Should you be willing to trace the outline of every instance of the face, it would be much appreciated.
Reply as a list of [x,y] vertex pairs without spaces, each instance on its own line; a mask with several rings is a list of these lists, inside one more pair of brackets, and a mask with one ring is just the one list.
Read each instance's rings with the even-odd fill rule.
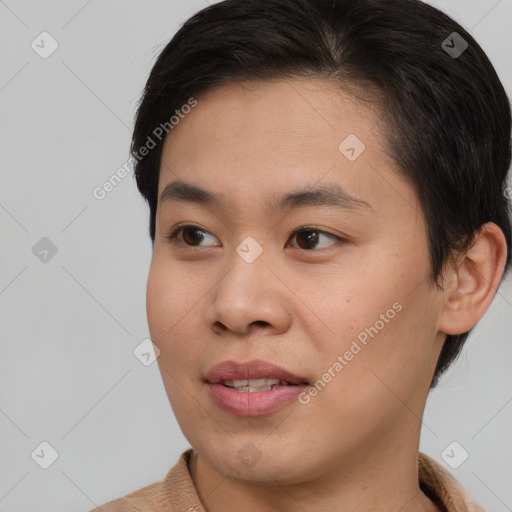
[[[298,80],[222,85],[197,98],[197,106],[179,121],[164,143],[160,172],[155,244],[147,286],[147,315],[152,342],[161,350],[158,362],[168,397],[180,427],[193,448],[216,472],[242,481],[297,483],[342,471],[341,465],[408,449],[416,453],[424,405],[443,339],[437,328],[442,302],[438,290],[430,283],[427,238],[424,220],[415,192],[396,171],[383,145],[379,116],[372,102],[363,102],[326,81]],[[272,363],[298,377],[304,384],[254,392],[239,391],[212,384],[210,370],[222,361],[249,362],[256,360]],[[206,191],[218,202],[174,188],[160,201],[164,188],[179,181]]]

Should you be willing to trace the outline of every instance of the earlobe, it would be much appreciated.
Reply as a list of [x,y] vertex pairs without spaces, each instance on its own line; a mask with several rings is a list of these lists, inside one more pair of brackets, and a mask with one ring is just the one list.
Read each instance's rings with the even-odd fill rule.
[[507,254],[507,244],[502,231],[495,223],[485,223],[477,232],[473,244],[465,254],[459,255],[452,267],[453,277],[444,292],[445,299],[438,327],[439,331],[449,335],[454,335],[467,332],[473,328],[483,315],[490,305],[503,275]]

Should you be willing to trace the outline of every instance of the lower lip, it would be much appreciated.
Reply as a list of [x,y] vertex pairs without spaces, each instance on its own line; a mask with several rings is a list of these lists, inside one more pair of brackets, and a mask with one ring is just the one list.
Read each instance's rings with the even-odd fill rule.
[[212,393],[213,399],[218,406],[226,412],[239,416],[259,416],[271,413],[282,407],[287,403],[295,399],[307,386],[306,384],[295,385],[291,386],[282,386],[265,391],[251,392],[242,392],[231,389],[221,384],[217,384],[207,383]]

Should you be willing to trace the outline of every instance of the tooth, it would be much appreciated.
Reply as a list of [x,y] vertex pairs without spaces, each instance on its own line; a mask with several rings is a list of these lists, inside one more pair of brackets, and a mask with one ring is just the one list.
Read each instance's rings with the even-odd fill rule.
[[288,382],[275,378],[259,378],[257,379],[243,379],[227,380],[221,381],[224,385],[241,392],[251,392],[264,391],[276,388],[282,386],[287,386],[292,385]]
[[256,379],[249,379],[248,381],[248,385],[251,387],[258,387],[265,386],[267,381],[267,379],[265,378],[260,378]]
[[274,384],[280,383],[279,379],[267,378],[260,378],[258,379],[249,379],[248,384],[251,387],[255,387],[268,386]]
[[248,387],[247,390],[249,392],[254,392],[270,390],[271,389],[270,386],[265,386],[261,387]]

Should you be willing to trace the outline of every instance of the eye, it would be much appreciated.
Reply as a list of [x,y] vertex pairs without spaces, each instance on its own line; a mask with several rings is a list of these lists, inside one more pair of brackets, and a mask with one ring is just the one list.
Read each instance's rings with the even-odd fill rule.
[[[332,234],[310,227],[311,228],[305,227],[295,230],[292,234],[292,238],[296,236],[298,243],[300,249],[309,250],[316,248],[323,248],[326,246],[320,247],[310,247],[317,245],[320,237],[325,236],[326,238],[330,238],[336,241],[336,240],[340,242],[341,238]],[[333,243],[328,245],[334,245]]]
[[[179,245],[183,245],[191,247],[200,247],[202,242],[210,235],[214,238],[216,238],[207,231],[194,225],[182,225],[176,227],[166,238],[172,242]],[[296,237],[298,242],[298,247],[292,247],[307,250],[318,248],[323,248],[326,246],[318,247],[319,240],[322,236],[337,241],[341,241],[340,237],[334,235],[318,229],[310,227],[303,227],[296,230],[292,234],[292,238]]]
[[184,225],[176,227],[171,234],[166,237],[168,239],[172,242],[177,244],[189,246],[193,247],[200,246],[199,243],[205,239],[205,234],[210,234],[208,231],[192,225]]

